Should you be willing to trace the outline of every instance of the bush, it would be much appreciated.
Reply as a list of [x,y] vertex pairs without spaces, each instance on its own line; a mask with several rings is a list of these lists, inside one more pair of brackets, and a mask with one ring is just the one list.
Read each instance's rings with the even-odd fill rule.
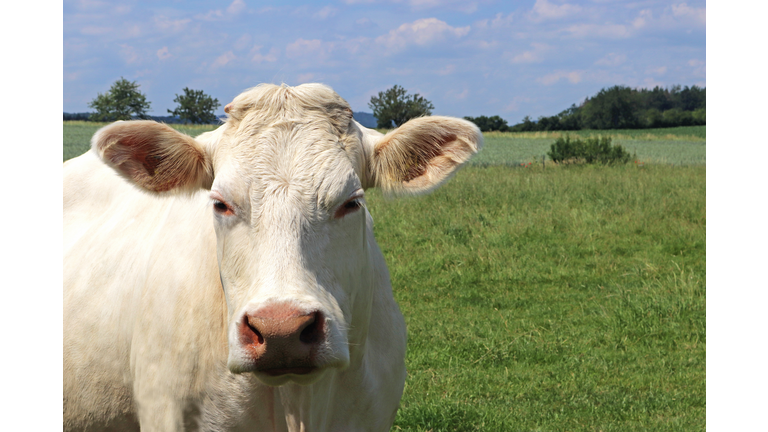
[[619,163],[626,163],[630,161],[632,157],[624,148],[619,145],[612,145],[610,137],[589,138],[582,140],[578,138],[572,140],[569,135],[564,138],[559,138],[552,144],[548,155],[553,161],[557,162],[596,163],[608,164]]

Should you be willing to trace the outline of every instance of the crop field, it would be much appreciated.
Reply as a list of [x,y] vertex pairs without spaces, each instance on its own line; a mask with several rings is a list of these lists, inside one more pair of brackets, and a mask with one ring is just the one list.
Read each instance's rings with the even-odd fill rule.
[[[393,290],[408,325],[407,383],[393,431],[688,431],[706,429],[706,201],[705,128],[682,133],[641,131],[645,136],[618,132],[614,140],[636,154],[645,165],[599,166],[541,166],[540,159],[557,136],[486,133],[486,148],[452,179],[429,196],[393,199],[384,197],[377,190],[366,191],[367,207],[375,221],[376,237],[390,268]],[[64,125],[64,155],[86,152],[94,125]],[[540,161],[524,168],[518,164],[535,160]],[[189,129],[191,136],[204,131]]]

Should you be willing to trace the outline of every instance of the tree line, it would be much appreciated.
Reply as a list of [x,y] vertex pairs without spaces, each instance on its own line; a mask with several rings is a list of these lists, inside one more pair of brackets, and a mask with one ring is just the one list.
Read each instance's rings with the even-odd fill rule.
[[536,131],[550,131],[592,129],[633,129],[706,125],[706,89],[695,85],[691,87],[676,85],[669,88],[637,89],[619,85],[608,88],[604,88],[578,106],[574,105],[554,116],[540,116],[536,121],[527,116],[520,123],[510,126],[498,116],[488,117],[464,117],[474,122],[484,131],[492,130],[517,132]]
[[[619,85],[601,89],[596,95],[589,97],[578,106],[574,105],[554,116],[540,116],[536,121],[527,116],[520,123],[510,126],[499,116],[463,117],[473,122],[483,131],[510,131],[515,132],[538,131],[561,131],[588,129],[634,129],[702,125],[706,124],[706,89],[695,85],[691,87],[676,85],[669,88],[637,89]],[[88,105],[96,111],[92,113],[65,114],[64,120],[81,120],[100,121],[111,121],[150,118],[146,113],[151,104],[139,90],[139,85],[120,77],[104,95],[100,93]],[[394,86],[373,96],[368,104],[377,120],[377,127],[387,129],[399,126],[412,118],[431,115],[434,106],[431,102],[418,94],[410,94],[401,85]],[[200,124],[218,122],[214,112],[220,105],[219,101],[200,90],[194,90],[184,87],[183,95],[177,94],[174,100],[177,105],[176,109],[167,111],[182,122]]]
[[[151,103],[146,100],[146,96],[139,91],[139,85],[134,81],[128,81],[122,77],[110,86],[109,91],[104,94],[100,93],[89,103],[89,107],[94,109],[94,113],[80,113],[72,114],[64,113],[64,120],[82,120],[104,122],[110,122],[120,120],[143,119],[149,119],[147,112],[151,107]],[[178,117],[181,123],[205,124],[216,123],[218,119],[214,112],[221,105],[218,100],[206,94],[201,90],[195,90],[184,87],[182,95],[176,93],[174,101],[178,106],[173,110],[167,110],[172,116]]]

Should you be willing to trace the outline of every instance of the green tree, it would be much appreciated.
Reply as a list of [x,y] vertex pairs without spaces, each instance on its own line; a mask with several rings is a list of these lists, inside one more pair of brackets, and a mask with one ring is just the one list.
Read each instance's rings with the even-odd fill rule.
[[418,94],[409,95],[406,90],[398,85],[396,85],[391,88],[372,97],[368,105],[373,110],[373,114],[377,119],[377,127],[382,128],[391,128],[393,123],[397,127],[413,118],[430,115],[434,107],[431,102],[427,100]]
[[89,106],[97,111],[90,115],[91,121],[105,121],[128,120],[134,117],[142,119],[148,119],[146,111],[150,109],[150,102],[146,102],[146,96],[138,91],[139,85],[135,82],[128,81],[122,77],[111,86],[108,92],[104,94],[98,93],[96,98],[89,103]]
[[631,88],[623,86],[615,86],[607,89],[602,89],[592,98],[586,101],[582,109],[582,114],[585,127],[589,129],[628,129],[635,128],[639,126],[638,114],[639,102],[635,96],[637,94]]
[[221,105],[218,100],[206,94],[201,90],[192,90],[186,87],[183,90],[185,95],[176,95],[174,101],[179,105],[173,110],[166,110],[171,114],[180,118],[184,123],[189,122],[196,124],[209,124],[217,122],[218,119],[213,112]]
[[489,117],[482,115],[478,117],[465,116],[464,119],[475,123],[482,132],[495,131],[507,131],[509,127],[506,120],[502,119],[500,116],[496,115]]
[[524,132],[535,131],[537,126],[535,122],[531,120],[530,116],[525,116],[521,123],[519,123],[511,127],[509,130],[513,132]]

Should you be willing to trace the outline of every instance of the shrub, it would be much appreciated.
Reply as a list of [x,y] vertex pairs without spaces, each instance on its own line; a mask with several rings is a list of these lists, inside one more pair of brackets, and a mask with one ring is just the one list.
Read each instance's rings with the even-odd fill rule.
[[564,138],[559,138],[552,144],[548,155],[554,162],[598,163],[607,164],[612,163],[628,163],[632,157],[621,145],[611,145],[611,137],[605,137],[589,138],[582,140],[578,138],[572,140],[569,135]]

